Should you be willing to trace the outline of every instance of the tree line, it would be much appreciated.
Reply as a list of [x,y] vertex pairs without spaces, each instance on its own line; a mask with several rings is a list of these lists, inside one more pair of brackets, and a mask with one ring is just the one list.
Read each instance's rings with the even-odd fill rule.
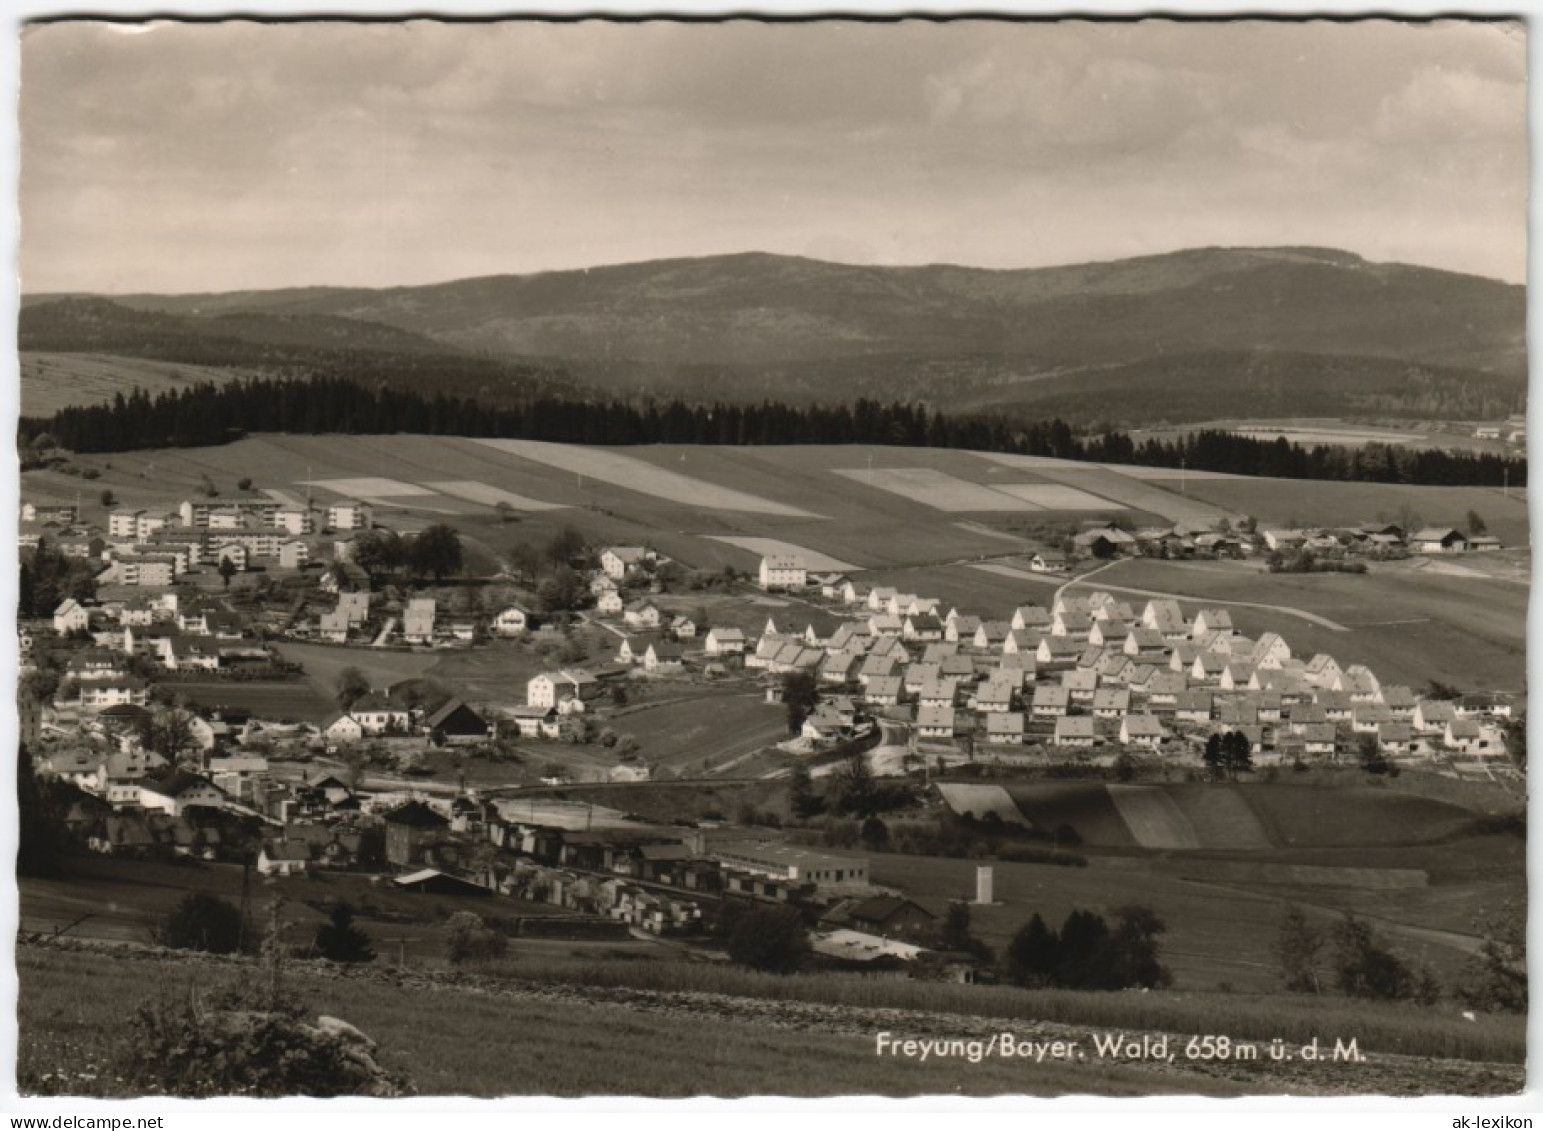
[[612,445],[669,444],[719,445],[854,444],[948,448],[1276,477],[1436,485],[1500,486],[1507,475],[1513,487],[1526,484],[1525,458],[1369,444],[1357,449],[1334,445],[1302,446],[1277,437],[1273,442],[1211,429],[1138,442],[1124,432],[1078,433],[1067,422],[1010,415],[946,414],[922,404],[859,400],[850,405],[739,404],[604,400],[534,395],[510,404],[491,405],[483,399],[322,377],[312,379],[262,378],[224,384],[203,383],[150,395],[139,387],[107,404],[64,408],[49,418],[23,417],[17,439],[24,463],[44,459],[51,446],[82,454],[225,444],[251,433],[348,434],[411,433]]

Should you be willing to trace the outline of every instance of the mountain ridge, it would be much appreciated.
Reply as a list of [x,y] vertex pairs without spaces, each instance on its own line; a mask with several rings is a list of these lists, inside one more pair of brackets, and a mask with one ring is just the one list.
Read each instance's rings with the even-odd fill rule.
[[[192,332],[241,331],[247,338],[318,344],[337,338],[352,347],[432,351],[561,369],[596,391],[665,396],[704,387],[729,400],[776,398],[789,382],[777,372],[818,369],[823,375],[810,395],[838,402],[883,392],[886,380],[875,368],[894,362],[890,385],[914,398],[946,402],[974,398],[974,381],[1003,387],[1060,375],[1117,370],[1148,395],[1176,357],[1228,358],[1270,354],[1329,359],[1342,381],[1386,385],[1389,363],[1419,368],[1455,393],[1424,397],[1424,404],[1453,407],[1518,401],[1526,390],[1525,287],[1434,268],[1370,261],[1355,253],[1322,246],[1189,249],[1127,259],[1038,268],[855,265],[762,252],[666,259],[519,275],[507,274],[383,288],[308,287],[186,295],[91,296],[154,318],[178,316]],[[23,299],[23,329],[53,304],[81,299],[31,294]],[[1247,398],[1246,375],[1258,367],[1242,366],[1238,393]],[[1456,395],[1467,384],[1482,387],[1482,396]]]

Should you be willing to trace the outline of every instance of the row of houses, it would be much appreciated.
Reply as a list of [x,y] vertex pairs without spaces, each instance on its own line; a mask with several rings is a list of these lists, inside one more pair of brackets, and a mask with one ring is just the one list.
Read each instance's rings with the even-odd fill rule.
[[1389,754],[1423,751],[1500,752],[1503,747],[1497,723],[1506,708],[1495,701],[1449,729],[1448,704],[1418,697],[1407,687],[1383,684],[1365,665],[1342,666],[1326,653],[1299,659],[1277,632],[1251,638],[1236,630],[1227,609],[1203,607],[1190,616],[1176,600],[1152,599],[1136,607],[1107,592],[1064,593],[1049,607],[1024,604],[999,620],[985,620],[928,598],[887,587],[862,588],[850,583],[835,598],[862,609],[830,634],[780,632],[772,619],[745,663],[773,675],[802,669],[814,673],[826,696],[806,736],[831,740],[849,736],[864,711],[912,723],[918,739],[948,743],[963,738],[1010,746],[1030,741],[1072,747],[1114,744],[1154,750],[1228,729],[1244,729],[1258,745],[1296,751],[1301,737],[1309,754],[1333,755],[1357,734],[1376,734]]

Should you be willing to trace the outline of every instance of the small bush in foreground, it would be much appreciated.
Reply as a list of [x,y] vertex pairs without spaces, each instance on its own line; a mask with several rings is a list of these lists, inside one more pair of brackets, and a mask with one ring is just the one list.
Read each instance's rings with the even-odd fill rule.
[[445,949],[447,961],[457,965],[477,959],[502,957],[507,951],[507,937],[500,932],[487,926],[481,917],[472,912],[460,911],[449,917],[445,925]]
[[223,954],[234,953],[242,948],[246,936],[245,925],[240,911],[225,900],[206,893],[196,892],[188,895],[180,902],[156,934],[156,941],[169,948]]

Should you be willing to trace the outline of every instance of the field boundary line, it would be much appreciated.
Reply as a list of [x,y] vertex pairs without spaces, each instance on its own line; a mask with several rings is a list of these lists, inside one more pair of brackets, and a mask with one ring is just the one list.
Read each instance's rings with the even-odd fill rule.
[[[1336,632],[1350,632],[1350,628],[1323,616],[1293,607],[1255,602],[1207,598],[1101,582],[1101,587],[1113,591],[1166,599],[1170,599],[1208,606],[1227,606],[1259,609],[1294,616]],[[1057,598],[1066,590],[1085,583],[1101,571],[1116,563],[1109,564],[1080,577],[1067,582],[1057,593]]]

